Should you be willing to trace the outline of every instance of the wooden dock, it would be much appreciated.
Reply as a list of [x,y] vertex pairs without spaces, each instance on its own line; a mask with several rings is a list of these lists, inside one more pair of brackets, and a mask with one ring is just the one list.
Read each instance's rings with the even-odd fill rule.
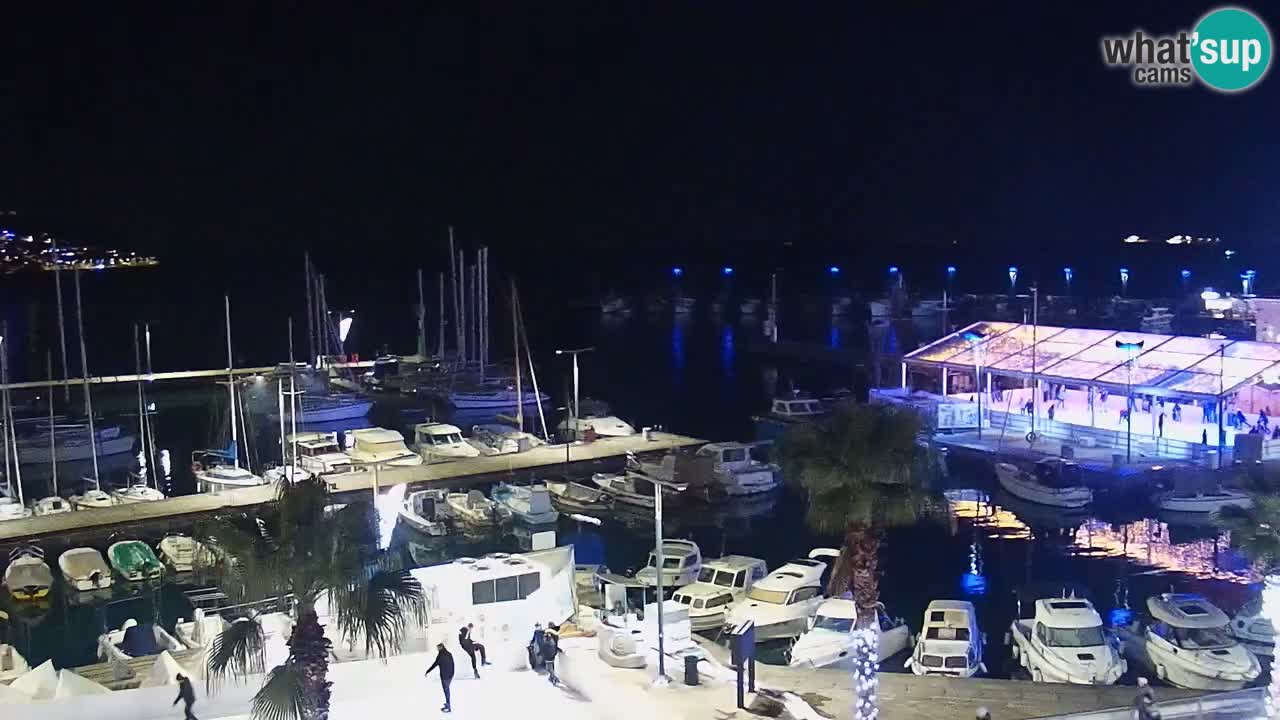
[[[327,477],[330,489],[340,499],[400,484],[426,488],[461,488],[489,483],[508,477],[525,478],[560,476],[566,469],[575,473],[621,467],[628,453],[654,453],[705,444],[705,440],[662,432],[651,432],[647,441],[643,435],[604,438],[588,443],[546,445],[515,454],[471,458],[450,462],[398,468],[386,467]],[[147,503],[140,503],[0,522],[0,546],[24,541],[53,538],[70,543],[77,535],[100,534],[110,527],[144,525],[163,526],[164,530],[190,527],[199,516],[234,510],[245,510],[270,502],[275,496],[274,488],[266,485],[214,493],[202,493]]]
[[[72,668],[72,672],[102,685],[113,691],[133,689],[139,687],[141,682],[150,672],[156,661],[156,656],[129,659],[123,666],[117,666],[108,661]],[[188,650],[170,652],[176,662],[195,676],[202,674],[203,650]]]

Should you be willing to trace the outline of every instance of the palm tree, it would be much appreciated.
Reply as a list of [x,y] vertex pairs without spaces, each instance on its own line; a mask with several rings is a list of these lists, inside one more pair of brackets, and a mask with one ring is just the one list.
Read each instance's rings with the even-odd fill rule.
[[831,574],[828,591],[834,597],[851,591],[857,610],[855,641],[856,706],[858,718],[874,718],[878,713],[876,696],[878,631],[876,622],[880,591],[879,556],[885,529],[915,524],[922,518],[949,518],[945,502],[930,487],[930,479],[937,468],[935,455],[916,440],[923,427],[915,412],[893,406],[852,404],[843,406],[824,422],[799,425],[782,437],[778,449],[785,478],[807,495],[806,523],[817,533],[843,536],[841,550]]
[[[221,587],[236,603],[278,598],[292,602],[294,626],[287,642],[290,652],[285,662],[271,670],[252,701],[251,714],[257,720],[327,720],[331,687],[327,679],[330,645],[318,621],[316,603],[325,597],[337,631],[349,642],[363,641],[367,652],[384,657],[400,650],[411,622],[421,623],[426,611],[421,587],[406,570],[377,550],[376,517],[368,503],[351,504],[335,511],[328,510],[328,492],[323,480],[312,479],[280,484],[278,496],[271,509],[248,529],[225,520],[204,528],[200,535],[216,549]],[[210,644],[207,678],[211,686],[227,679],[265,672],[264,633],[256,615],[234,621]]]
[[[1230,545],[1250,560],[1255,567],[1262,568],[1265,574],[1262,601],[1263,614],[1274,627],[1280,627],[1280,497],[1274,495],[1256,494],[1251,508],[1225,506],[1215,514],[1215,523],[1230,534]],[[1273,671],[1267,695],[1267,716],[1273,718],[1280,715],[1280,672]],[[1276,658],[1280,658],[1280,633],[1274,636]]]

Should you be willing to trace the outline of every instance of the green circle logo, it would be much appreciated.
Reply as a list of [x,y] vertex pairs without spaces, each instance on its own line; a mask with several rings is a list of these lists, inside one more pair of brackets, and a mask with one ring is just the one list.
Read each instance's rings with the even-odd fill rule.
[[1235,92],[1247,89],[1261,80],[1268,70],[1272,54],[1271,36],[1265,24],[1253,13],[1237,7],[1225,7],[1208,12],[1193,29],[1192,63],[1201,80],[1211,88],[1223,92]]

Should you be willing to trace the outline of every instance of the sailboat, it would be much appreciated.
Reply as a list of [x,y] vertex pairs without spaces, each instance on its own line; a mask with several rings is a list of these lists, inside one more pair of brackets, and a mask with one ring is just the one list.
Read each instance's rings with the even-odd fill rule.
[[87,363],[87,352],[84,338],[83,311],[80,286],[79,271],[74,274],[75,284],[79,349],[81,357],[82,380],[88,435],[91,451],[93,475],[91,479],[93,488],[81,495],[72,497],[72,503],[78,509],[109,507],[114,504],[114,499],[101,489],[98,459],[98,450],[91,391],[89,385],[89,371]]
[[156,487],[152,487],[148,482],[148,468],[151,464],[152,454],[148,452],[148,437],[147,406],[143,384],[141,358],[138,342],[138,327],[135,322],[134,329],[135,373],[137,377],[137,396],[139,427],[139,435],[141,444],[139,473],[132,477],[134,481],[128,487],[117,489],[112,493],[119,504],[128,504],[163,500],[166,496]]
[[211,492],[264,485],[268,482],[245,468],[240,468],[237,440],[236,409],[237,405],[236,386],[234,375],[234,360],[232,352],[229,297],[225,297],[225,310],[228,362],[228,374],[230,442],[226,450],[205,450],[192,452],[192,468],[200,490],[204,492]]
[[0,328],[0,384],[4,384],[4,390],[0,394],[0,422],[3,426],[3,439],[5,480],[7,493],[0,497],[0,521],[29,518],[32,512],[24,505],[20,465],[17,457],[12,410],[8,386],[7,363],[7,348],[4,344],[4,337],[7,333],[4,328]]
[[[50,463],[52,495],[37,500],[33,505],[32,509],[35,515],[49,515],[73,511],[73,506],[58,495],[57,462]],[[55,421],[55,415],[53,395],[53,381],[52,352],[46,352],[47,373],[50,384],[48,390],[48,422],[51,428]],[[49,434],[49,457],[56,457],[56,434]]]

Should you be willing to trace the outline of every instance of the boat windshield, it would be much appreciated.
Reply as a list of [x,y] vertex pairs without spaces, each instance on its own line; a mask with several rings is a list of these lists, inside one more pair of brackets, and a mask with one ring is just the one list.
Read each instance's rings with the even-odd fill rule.
[[714,568],[709,567],[701,569],[698,579],[699,582],[713,584],[725,587],[733,587],[734,573],[724,570],[718,570]]
[[[664,556],[663,561],[663,569],[679,569],[681,566],[681,557]],[[651,553],[649,557],[648,564],[649,567],[656,567],[656,555]]]
[[780,605],[785,604],[789,593],[787,591],[775,590],[769,590],[758,587],[754,587],[747,592],[747,598],[756,601],[771,604],[776,604]]
[[1045,626],[1045,636],[1044,641],[1047,646],[1056,647],[1092,647],[1101,646],[1106,644],[1102,627],[1100,626],[1069,628],[1057,628]]
[[1174,628],[1174,638],[1178,646],[1187,650],[1204,650],[1223,649],[1233,646],[1237,643],[1228,634],[1225,627],[1217,628]]
[[851,618],[830,617],[819,614],[815,618],[813,629],[820,629],[829,630],[842,633],[847,633],[852,630],[855,620]]
[[457,444],[462,442],[462,437],[460,433],[447,433],[445,434],[430,434],[429,437],[433,445],[444,445]]

